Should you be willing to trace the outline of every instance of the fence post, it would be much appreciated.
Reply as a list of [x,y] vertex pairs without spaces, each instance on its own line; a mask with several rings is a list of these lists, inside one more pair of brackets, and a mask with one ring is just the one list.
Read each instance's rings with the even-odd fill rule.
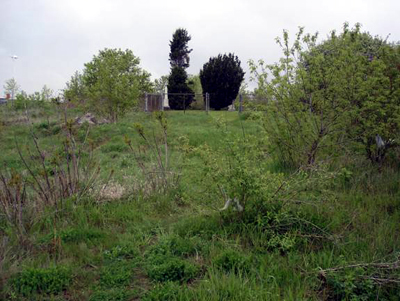
[[239,94],[239,114],[242,113],[243,109],[243,95],[241,94]]
[[160,93],[160,111],[164,111],[164,93]]
[[146,91],[145,96],[145,112],[148,112],[148,94]]

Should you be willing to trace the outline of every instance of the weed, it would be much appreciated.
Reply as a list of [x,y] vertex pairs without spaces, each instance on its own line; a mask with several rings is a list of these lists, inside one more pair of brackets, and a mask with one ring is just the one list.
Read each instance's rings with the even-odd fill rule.
[[148,258],[147,263],[147,273],[149,277],[153,280],[160,282],[173,281],[177,281],[186,282],[194,278],[198,275],[200,271],[199,267],[187,261],[175,257],[159,255],[155,255]]
[[179,294],[182,290],[182,288],[178,283],[174,282],[169,282],[168,280],[168,282],[156,284],[151,290],[146,293],[142,299],[144,301],[168,301],[177,300],[177,298]]
[[105,260],[110,261],[121,261],[127,259],[133,259],[139,256],[139,253],[135,245],[129,244],[121,244],[123,245],[118,245],[114,247],[109,250],[104,251],[103,255]]
[[118,288],[112,288],[107,290],[101,289],[102,290],[97,290],[90,296],[89,301],[123,301],[130,300],[136,296],[135,292],[129,291],[128,291],[124,288],[120,288],[116,287]]
[[39,240],[42,243],[49,243],[55,239],[59,239],[65,243],[77,243],[83,241],[90,241],[98,239],[104,237],[104,233],[96,229],[68,228],[70,229],[65,229],[58,232],[48,234]]
[[193,239],[185,239],[178,236],[173,235],[169,235],[161,238],[158,243],[150,248],[147,254],[150,258],[151,256],[164,255],[169,255],[186,257],[190,255],[196,254],[199,248],[198,243]]
[[43,269],[37,268],[28,268],[17,274],[11,279],[11,284],[16,292],[25,296],[30,296],[35,293],[44,294],[54,294],[58,293],[67,288],[70,284],[72,279],[70,271],[64,267],[54,267],[52,268]]
[[133,276],[133,266],[124,262],[114,262],[104,267],[103,268],[100,277],[99,283],[101,287],[110,288],[119,287],[128,285],[131,281]]
[[226,250],[213,259],[212,263],[216,267],[226,272],[231,272],[238,273],[239,271],[244,272],[248,272],[251,265],[251,261],[249,257],[238,252],[234,250]]

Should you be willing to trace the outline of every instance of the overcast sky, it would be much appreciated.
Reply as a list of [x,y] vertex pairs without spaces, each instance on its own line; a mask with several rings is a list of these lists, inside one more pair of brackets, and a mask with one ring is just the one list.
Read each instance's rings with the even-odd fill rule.
[[[76,70],[82,70],[85,63],[90,61],[102,48],[130,48],[141,60],[141,66],[156,78],[169,73],[169,43],[175,30],[180,27],[186,28],[192,38],[188,46],[194,50],[191,54],[191,65],[188,70],[188,74],[197,74],[203,65],[210,57],[223,53],[234,52],[240,59],[248,77],[247,60],[252,59],[257,60],[261,58],[270,63],[277,61],[281,55],[274,38],[280,36],[285,28],[294,36],[298,26],[305,26],[306,32],[319,32],[323,39],[333,29],[340,30],[345,20],[352,26],[359,21],[363,26],[363,30],[384,37],[390,34],[389,41],[400,41],[400,0],[394,0],[301,0],[263,0],[204,0],[200,1],[180,0],[0,0],[0,97],[4,94],[3,83],[14,76],[23,89],[29,93],[40,90],[45,84],[55,91],[62,89]],[[10,55],[18,55],[18,60],[13,61]]]

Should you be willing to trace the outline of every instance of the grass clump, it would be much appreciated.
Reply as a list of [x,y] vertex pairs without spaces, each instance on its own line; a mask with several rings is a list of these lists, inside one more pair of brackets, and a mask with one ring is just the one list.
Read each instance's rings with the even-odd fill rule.
[[27,297],[31,296],[35,294],[55,294],[59,293],[68,287],[71,283],[72,277],[70,272],[67,268],[63,267],[52,267],[47,269],[37,268],[29,268],[25,269],[14,276],[11,280],[11,285],[15,292],[24,296]]
[[155,281],[161,282],[174,281],[187,282],[193,279],[200,274],[200,268],[196,265],[192,263],[176,257],[165,256],[157,255],[159,256],[154,256],[148,261],[147,274],[149,278]]
[[108,250],[104,251],[103,255],[105,260],[108,261],[119,261],[131,259],[134,259],[139,256],[139,253],[135,245],[126,243],[128,244],[124,244],[118,245]]
[[105,234],[101,231],[97,229],[91,228],[87,229],[79,228],[69,228],[62,230],[57,233],[51,233],[38,240],[42,243],[51,243],[55,239],[60,239],[64,243],[78,243],[83,241],[86,242],[100,239],[105,237]]
[[97,290],[90,296],[89,301],[123,301],[130,300],[135,297],[135,293],[136,292],[128,291],[124,288],[111,288],[113,289],[103,290]]
[[124,286],[128,285],[131,281],[133,276],[133,265],[126,262],[122,262],[114,263],[104,266],[100,275],[100,279],[99,281],[100,287],[107,288],[111,288]]
[[232,272],[236,273],[241,272],[249,272],[251,265],[251,259],[247,256],[234,250],[226,250],[214,258],[212,262],[215,267],[225,272]]
[[166,283],[161,283],[157,284],[143,296],[142,300],[145,301],[167,301],[178,300],[179,296],[181,292],[182,288],[178,283],[174,282],[164,282]]

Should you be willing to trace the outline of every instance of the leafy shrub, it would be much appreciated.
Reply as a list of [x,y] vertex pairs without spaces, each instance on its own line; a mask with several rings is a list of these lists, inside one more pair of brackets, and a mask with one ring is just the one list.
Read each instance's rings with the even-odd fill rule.
[[167,256],[157,255],[159,256],[152,256],[148,263],[147,272],[148,276],[153,280],[161,282],[170,281],[177,281],[186,282],[196,277],[199,273],[199,268],[195,265],[184,260],[178,258]]
[[213,265],[222,270],[226,272],[232,272],[230,271],[237,273],[240,271],[245,272],[249,271],[251,263],[250,258],[234,250],[226,250],[220,254],[212,261]]
[[160,301],[177,300],[177,296],[179,292],[182,288],[181,289],[180,285],[175,282],[166,282],[161,284],[157,284],[152,290],[148,291],[142,299],[144,301]]
[[[329,273],[326,276],[326,286],[328,289],[329,297],[333,300],[358,300],[362,301],[367,300],[398,300],[392,296],[400,296],[400,289],[389,281],[385,281],[386,276],[372,276],[368,275],[367,271],[362,268],[358,268],[356,269],[347,269],[342,271]],[[373,281],[380,278],[380,282]]]
[[24,270],[11,279],[12,286],[15,291],[25,296],[30,296],[35,293],[44,294],[54,294],[58,293],[67,288],[70,284],[72,279],[70,273],[68,269],[64,267],[54,267],[45,269],[35,268],[29,268]]

